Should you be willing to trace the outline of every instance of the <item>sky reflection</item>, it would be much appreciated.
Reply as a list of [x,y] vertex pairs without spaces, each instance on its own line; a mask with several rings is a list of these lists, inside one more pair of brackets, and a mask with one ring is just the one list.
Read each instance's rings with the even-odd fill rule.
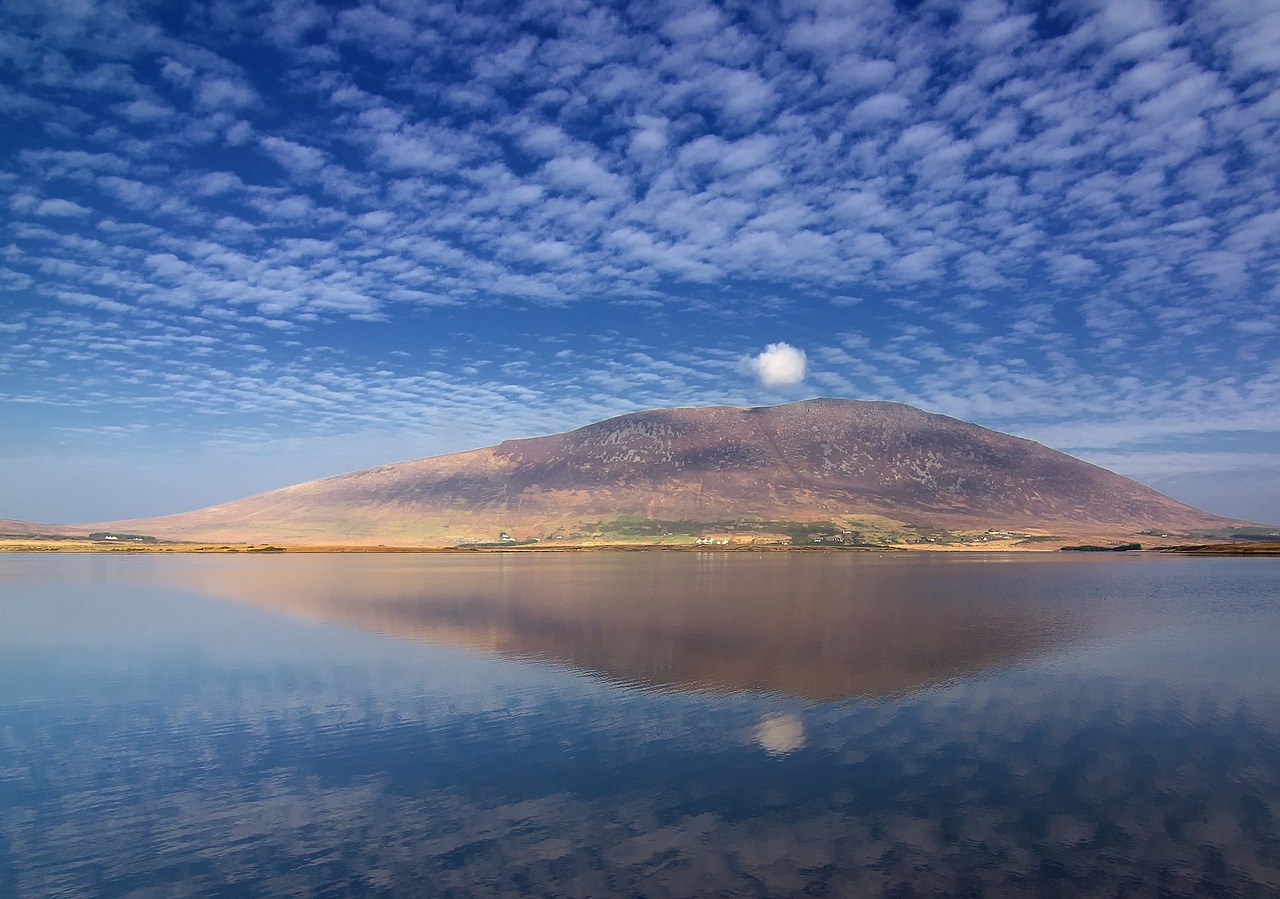
[[[1016,655],[935,657],[973,667],[879,697],[817,702],[798,692],[686,690],[677,679],[635,690],[578,658],[514,659],[499,652],[351,629],[334,615],[339,595],[383,621],[444,592],[429,563],[364,561],[407,589],[402,605],[350,590],[362,577],[334,578],[342,559],[128,561],[116,568],[76,559],[0,559],[0,892],[6,895],[163,895],[414,894],[878,895],[904,891],[1003,895],[1112,894],[1121,887],[1179,895],[1270,895],[1280,888],[1280,630],[1276,616],[1280,568],[1252,560],[1004,566],[943,562],[933,576],[948,598],[927,645],[963,642],[975,627],[1003,618],[1002,646],[1056,606],[1071,605],[1039,631],[1069,635]],[[615,606],[697,571],[645,572],[643,558],[629,570],[577,568],[583,586],[556,593],[555,635],[574,619],[591,647],[653,632],[648,614],[581,615],[602,594]],[[512,586],[481,619],[527,621],[537,573],[494,562],[462,579]],[[848,597],[900,569],[871,562],[824,568],[828,593]],[[256,570],[271,589],[238,602],[202,598],[198,593]],[[920,599],[865,619],[922,628],[928,603]],[[302,584],[333,583],[312,621],[294,617]],[[767,596],[784,575],[749,565],[744,569]],[[740,584],[720,566],[698,588]],[[289,578],[299,587],[270,608],[264,599]],[[805,643],[814,630],[768,622]],[[695,632],[714,618],[688,611]],[[956,611],[966,596],[981,614]],[[851,620],[827,617],[828,630]]]

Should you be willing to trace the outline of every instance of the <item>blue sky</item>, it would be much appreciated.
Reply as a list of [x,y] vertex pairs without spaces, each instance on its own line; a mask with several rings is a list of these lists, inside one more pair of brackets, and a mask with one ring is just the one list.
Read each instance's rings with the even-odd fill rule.
[[108,0],[0,0],[0,517],[79,521],[180,511],[328,474],[565,429],[634,409],[679,405],[763,405],[816,395],[901,401],[1031,438],[1106,466],[1217,513],[1280,521],[1280,5],[1272,0],[1065,2],[536,2],[501,4],[251,2],[135,3]]

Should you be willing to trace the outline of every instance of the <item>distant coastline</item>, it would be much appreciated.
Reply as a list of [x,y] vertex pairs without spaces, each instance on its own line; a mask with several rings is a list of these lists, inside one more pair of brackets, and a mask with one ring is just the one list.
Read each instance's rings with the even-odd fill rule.
[[1249,542],[1214,544],[1200,544],[1180,546],[1168,548],[1164,552],[1181,554],[1198,555],[1229,556],[1280,556],[1280,541],[1256,541]]
[[[0,537],[0,553],[135,554],[295,554],[406,553],[429,554],[648,552],[749,553],[775,552],[808,553],[1009,553],[1059,556],[1062,547],[1051,543],[998,546],[974,543],[955,545],[793,545],[773,543],[738,543],[723,545],[701,545],[690,543],[627,543],[605,542],[542,544],[511,546],[412,546],[345,544],[287,544],[166,541],[155,539],[130,543],[70,536],[37,536],[13,535]],[[1280,540],[1205,544],[1179,544],[1126,549],[1123,555],[1142,554],[1166,554],[1224,556],[1280,556]],[[1075,555],[1113,555],[1109,553],[1071,553]]]

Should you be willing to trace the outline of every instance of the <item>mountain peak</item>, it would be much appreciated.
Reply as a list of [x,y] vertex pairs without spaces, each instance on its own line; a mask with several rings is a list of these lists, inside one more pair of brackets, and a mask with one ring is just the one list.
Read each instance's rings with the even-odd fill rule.
[[926,528],[1048,530],[1061,534],[1130,534],[1201,529],[1235,523],[1186,506],[1131,480],[1030,441],[899,403],[819,397],[773,406],[718,406],[652,409],[620,415],[562,433],[507,441],[487,448],[383,466],[308,483],[196,512],[126,523],[132,529],[161,536],[306,542],[448,544],[506,531],[532,536],[586,532],[591,524],[621,518],[683,523],[844,521],[867,516]]

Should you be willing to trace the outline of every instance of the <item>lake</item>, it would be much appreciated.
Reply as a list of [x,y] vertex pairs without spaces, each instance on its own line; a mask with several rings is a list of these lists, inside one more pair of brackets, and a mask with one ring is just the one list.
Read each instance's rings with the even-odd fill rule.
[[836,553],[622,552],[394,555],[0,555],[0,896],[556,895],[561,896],[1273,896],[1280,895],[1280,559]]

